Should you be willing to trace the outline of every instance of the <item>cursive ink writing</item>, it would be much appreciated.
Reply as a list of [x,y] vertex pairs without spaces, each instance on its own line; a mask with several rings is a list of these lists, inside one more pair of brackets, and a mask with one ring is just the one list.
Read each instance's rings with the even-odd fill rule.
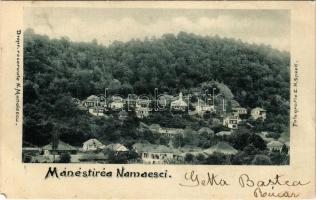
[[257,187],[276,186],[276,185],[283,186],[281,185],[290,186],[302,186],[306,185],[310,183],[310,181],[306,182],[304,182],[296,180],[292,181],[284,179],[284,180],[280,178],[283,176],[276,174],[275,177],[273,179],[269,179],[265,181],[261,180],[255,181],[255,180],[250,178],[249,175],[245,174],[243,174],[239,176],[239,183],[241,187],[247,187],[245,186],[252,187],[257,186]]
[[206,177],[201,177],[193,170],[190,172],[186,172],[184,176],[185,180],[189,183],[187,184],[179,183],[180,186],[192,187],[203,186],[228,186],[229,184],[227,181],[219,177],[213,173],[209,173],[209,171],[206,175]]

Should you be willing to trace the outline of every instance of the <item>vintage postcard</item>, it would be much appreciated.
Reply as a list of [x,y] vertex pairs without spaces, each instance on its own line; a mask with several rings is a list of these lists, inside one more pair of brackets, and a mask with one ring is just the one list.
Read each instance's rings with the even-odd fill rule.
[[0,93],[0,193],[9,198],[149,199],[306,199],[315,198],[315,46],[315,2],[189,2],[28,2],[2,2],[0,14]]

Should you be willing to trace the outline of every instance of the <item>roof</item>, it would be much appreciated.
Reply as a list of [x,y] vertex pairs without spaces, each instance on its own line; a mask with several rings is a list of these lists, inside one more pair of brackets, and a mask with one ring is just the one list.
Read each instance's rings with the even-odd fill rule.
[[96,139],[91,139],[87,140],[87,141],[82,144],[85,144],[87,145],[92,144],[98,146],[104,145],[102,143]]
[[118,101],[114,101],[109,104],[113,105],[124,105],[124,102],[122,101],[116,100]]
[[116,143],[114,144],[110,144],[105,147],[106,149],[110,149],[114,151],[118,151],[123,152],[124,151],[128,151],[128,149],[124,146],[122,144]]
[[135,143],[132,147],[139,152],[149,152],[153,151],[153,150],[155,147],[156,146],[149,143]]
[[202,149],[202,148],[194,146],[186,145],[182,147],[179,149],[179,150],[186,153],[197,152],[203,152]]
[[158,124],[152,124],[148,127],[151,129],[159,129],[161,126]]
[[257,111],[255,110],[262,111],[267,111],[265,109],[258,107],[254,108],[253,107],[252,111]]
[[283,145],[284,144],[278,141],[274,141],[276,140],[269,142],[267,145],[267,147],[282,147]]
[[149,128],[149,126],[143,122],[139,122],[139,127],[145,128]]
[[88,97],[87,96],[87,100],[95,100],[99,99],[96,95],[92,95]]
[[224,118],[227,119],[232,120],[236,120],[240,119],[238,115],[231,115]]
[[158,145],[147,143],[136,143],[133,145],[133,149],[134,149],[138,152],[143,152],[160,153],[169,153],[178,154],[182,153],[180,151],[176,149],[170,148],[164,145]]
[[38,151],[41,149],[37,147],[22,147],[22,150],[25,151]]
[[221,132],[217,132],[216,135],[219,136],[230,135],[233,133],[230,131],[219,131]]
[[171,106],[173,106],[186,107],[187,105],[188,104],[184,101],[179,99],[171,102]]
[[[58,146],[56,150],[66,151],[67,150],[77,150],[77,148],[70,145],[62,141],[59,141],[58,144]],[[44,146],[43,145],[42,149],[47,150],[53,150],[52,148],[52,144],[49,144]]]
[[214,145],[211,147],[205,150],[204,149],[204,153],[211,155],[212,154],[215,152],[217,152],[225,154],[235,154],[239,151],[237,150],[225,142],[219,142],[215,145]]
[[204,132],[211,134],[212,134],[215,132],[208,127],[203,127],[199,129],[198,132],[200,134]]
[[236,108],[232,108],[232,110],[248,110],[246,108],[240,107],[234,107]]

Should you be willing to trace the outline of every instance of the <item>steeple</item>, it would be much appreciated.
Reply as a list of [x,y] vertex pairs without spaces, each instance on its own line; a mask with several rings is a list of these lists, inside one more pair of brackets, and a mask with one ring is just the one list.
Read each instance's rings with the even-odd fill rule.
[[179,100],[182,100],[183,96],[181,91],[179,94]]

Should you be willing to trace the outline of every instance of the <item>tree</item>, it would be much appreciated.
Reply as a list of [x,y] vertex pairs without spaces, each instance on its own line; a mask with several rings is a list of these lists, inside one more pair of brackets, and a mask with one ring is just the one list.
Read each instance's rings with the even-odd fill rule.
[[[193,91],[193,88],[204,92],[206,88],[209,95],[213,93],[212,88],[216,88],[215,95],[220,95],[215,100],[216,106],[220,108],[223,95],[227,103],[233,99],[232,104],[250,108],[261,106],[265,108],[268,114],[267,119],[256,124],[254,131],[265,130],[280,132],[286,132],[289,125],[290,85],[290,54],[265,46],[253,44],[249,45],[237,40],[217,37],[206,37],[182,32],[176,35],[167,34],[155,39],[139,40],[133,40],[125,42],[115,42],[107,46],[98,45],[94,42],[72,42],[69,38],[52,39],[47,36],[37,34],[29,28],[24,35],[24,73],[23,140],[38,146],[45,145],[51,141],[51,129],[50,124],[54,123],[58,127],[63,127],[61,137],[69,143],[75,145],[81,144],[86,138],[97,137],[106,142],[131,141],[141,140],[140,136],[137,132],[138,121],[132,119],[128,125],[119,126],[119,121],[110,117],[106,120],[94,124],[95,118],[71,103],[72,96],[82,100],[93,94],[97,95],[104,92],[104,88],[109,88],[109,95],[118,93],[122,95],[132,92],[138,95],[146,93],[152,95],[155,88],[174,96],[181,90]],[[213,130],[217,132],[221,130],[220,115],[213,116],[208,120],[197,120],[182,113],[175,115],[169,112],[157,112],[146,119],[141,120],[146,123],[158,123],[162,126],[183,129],[187,126],[196,127],[209,122]],[[240,135],[240,143],[236,139],[232,143],[240,150],[249,145],[249,141],[243,139],[249,137]],[[260,149],[265,148],[257,138],[251,138],[252,143]],[[204,145],[193,140],[193,144]],[[180,141],[179,146],[184,144]]]
[[196,158],[199,163],[203,163],[205,159],[205,156],[201,153],[199,153],[196,157]]
[[288,154],[288,147],[284,144],[282,147],[281,153],[282,152],[284,154]]
[[205,164],[212,164],[216,165],[225,164],[230,164],[228,160],[227,161],[227,157],[226,155],[221,153],[216,153],[216,152],[213,154],[208,156],[205,161]]
[[186,153],[185,157],[185,161],[189,163],[191,163],[193,161],[194,157],[195,156],[190,153]]
[[177,135],[173,137],[172,142],[173,146],[176,148],[183,146],[185,143],[184,144],[184,139],[182,135],[181,134],[177,134]]
[[139,159],[139,155],[135,152],[133,151],[121,152],[117,152],[109,150],[109,151],[103,153],[106,155],[108,155],[108,161],[109,163],[118,164],[125,164],[132,160],[135,161],[138,159]]
[[271,165],[271,161],[269,157],[265,155],[256,155],[252,161],[251,163],[254,165]]
[[71,155],[68,153],[62,153],[60,156],[60,161],[58,162],[63,163],[69,163],[71,159]]

